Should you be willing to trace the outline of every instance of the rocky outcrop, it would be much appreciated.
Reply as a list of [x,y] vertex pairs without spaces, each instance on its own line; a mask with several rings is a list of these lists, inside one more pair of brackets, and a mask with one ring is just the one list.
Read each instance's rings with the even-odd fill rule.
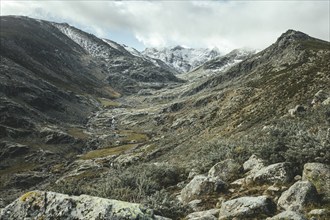
[[28,146],[16,143],[8,142],[1,142],[0,145],[0,159],[12,158],[26,154],[31,149]]
[[298,212],[290,211],[286,211],[282,212],[270,218],[265,219],[267,220],[307,220],[307,218],[302,214]]
[[202,196],[209,195],[210,195],[217,192],[222,192],[226,190],[227,186],[227,184],[220,179],[216,178],[209,177],[202,175],[197,175],[183,188],[180,195],[183,203],[186,204],[193,200],[197,199]]
[[317,201],[317,197],[318,195],[316,189],[314,185],[308,181],[298,181],[282,194],[278,201],[278,206],[283,208],[287,210],[296,211],[302,211],[304,207],[308,206],[306,205],[311,205]]
[[68,195],[51,192],[39,191],[32,191],[25,194],[3,209],[0,215],[0,219],[57,219],[114,219],[156,219],[152,210],[146,208],[139,204],[101,198],[84,195],[78,196],[68,196]]
[[242,197],[224,202],[222,203],[219,215],[219,220],[232,219],[236,218],[239,219],[244,219],[252,217],[255,218],[259,217],[259,219],[260,219],[266,216],[272,215],[276,210],[276,204],[269,198],[265,196],[260,196],[258,197]]
[[252,155],[248,160],[244,162],[243,167],[243,168],[245,172],[250,171],[255,171],[259,170],[264,167],[264,161],[256,156],[257,155]]
[[326,201],[330,201],[330,166],[326,164],[318,163],[308,163],[304,165],[303,176],[302,175],[303,180],[307,180],[314,184],[318,192],[318,193],[322,195]]
[[227,181],[232,180],[236,177],[238,176],[242,169],[240,164],[239,164],[232,159],[227,159],[216,164],[209,170],[208,175],[209,177],[213,177],[222,179],[223,181]]
[[276,163],[263,168],[258,171],[254,174],[253,175],[253,182],[259,184],[266,184],[283,183],[287,183],[289,182],[293,179],[294,175],[293,177],[292,167],[290,163]]
[[190,214],[184,219],[191,220],[215,220],[219,219],[217,217],[219,213],[219,209],[211,209],[211,210],[196,212]]

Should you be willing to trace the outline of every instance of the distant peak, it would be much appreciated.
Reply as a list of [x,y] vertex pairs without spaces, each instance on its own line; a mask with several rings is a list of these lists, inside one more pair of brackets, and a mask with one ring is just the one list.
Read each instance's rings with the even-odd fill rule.
[[187,48],[184,47],[179,45],[177,46],[176,46],[170,50],[176,51],[174,50],[182,50]]
[[291,29],[289,29],[278,38],[278,42],[289,41],[294,41],[305,40],[310,38],[310,36],[302,32]]

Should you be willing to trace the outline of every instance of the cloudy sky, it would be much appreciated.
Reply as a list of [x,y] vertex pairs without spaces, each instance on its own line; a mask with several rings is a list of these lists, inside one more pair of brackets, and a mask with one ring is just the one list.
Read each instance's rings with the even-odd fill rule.
[[80,1],[76,0],[68,1],[27,1],[1,0],[1,15],[24,15],[36,18],[68,23],[100,37],[107,38],[142,50],[146,47],[159,47],[179,45],[190,47],[217,47],[225,53],[232,49],[243,47],[262,49],[270,45],[284,32],[288,29],[300,30],[312,36],[330,41],[330,0],[301,0],[297,1],[273,0],[234,1],[230,0],[206,1],[104,1]]

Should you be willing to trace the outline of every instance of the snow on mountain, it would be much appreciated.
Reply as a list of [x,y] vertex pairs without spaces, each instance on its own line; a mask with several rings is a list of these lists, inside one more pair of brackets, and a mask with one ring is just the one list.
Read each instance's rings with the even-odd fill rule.
[[109,41],[104,41],[91,34],[85,33],[80,30],[65,23],[54,23],[52,24],[56,27],[63,33],[86,50],[90,54],[94,57],[97,57],[107,59],[115,55],[122,55],[123,51],[117,48],[121,45],[119,45],[114,43],[115,42]]
[[200,48],[196,49],[192,48],[186,48],[181,46],[177,46],[172,48],[147,48],[141,53],[152,58],[159,59],[169,65],[173,67],[177,70],[182,73],[184,72],[188,72],[193,69],[216,57],[220,56],[220,51],[216,48],[210,49],[204,48]]

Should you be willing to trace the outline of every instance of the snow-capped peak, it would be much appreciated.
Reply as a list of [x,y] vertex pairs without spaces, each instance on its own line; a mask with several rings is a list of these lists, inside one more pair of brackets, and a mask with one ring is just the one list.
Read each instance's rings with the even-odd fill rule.
[[220,51],[216,48],[211,49],[203,48],[197,48],[197,49],[185,47],[180,45],[170,48],[147,48],[141,53],[152,58],[159,59],[169,65],[173,67],[180,72],[188,72],[193,69],[214,58],[220,56]]

